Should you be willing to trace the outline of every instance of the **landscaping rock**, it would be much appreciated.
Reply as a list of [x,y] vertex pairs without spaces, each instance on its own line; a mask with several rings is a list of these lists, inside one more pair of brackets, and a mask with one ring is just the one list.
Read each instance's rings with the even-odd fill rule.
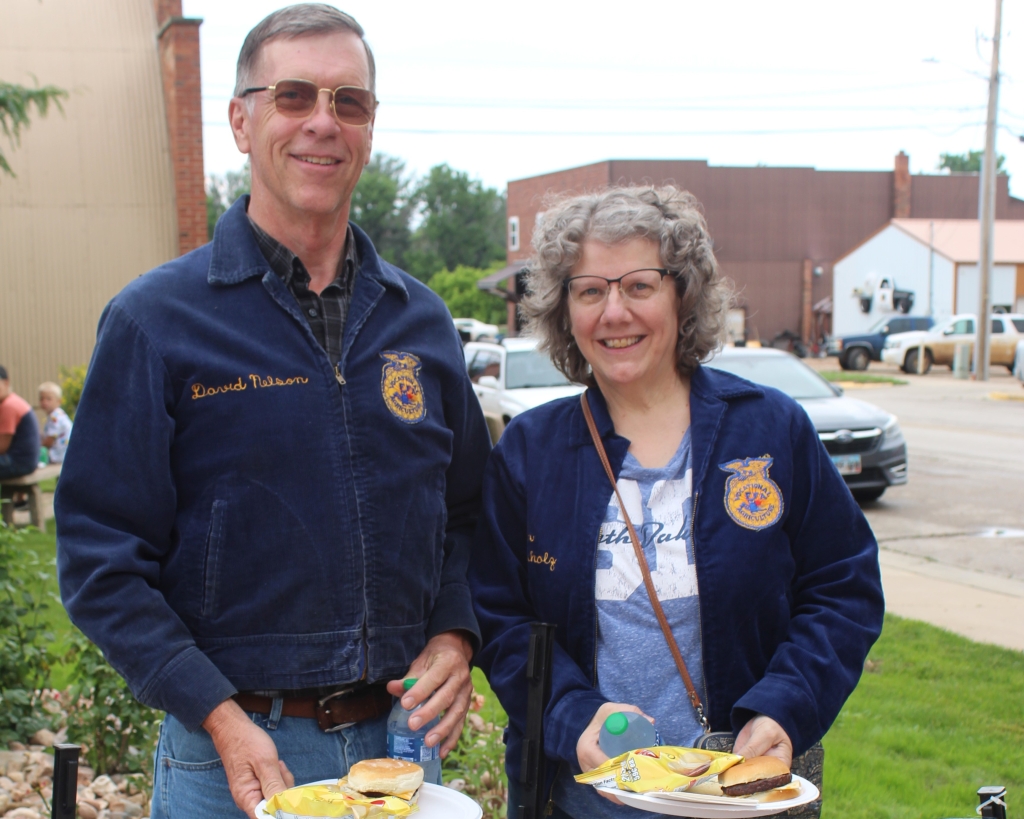
[[55,740],[55,733],[47,729],[39,729],[30,739],[30,744],[46,747],[53,747]]
[[33,808],[25,807],[19,807],[4,814],[4,819],[42,819],[42,816],[40,812]]
[[108,775],[101,775],[94,780],[92,784],[91,789],[96,796],[104,798],[118,790],[116,785]]
[[98,819],[98,815],[99,813],[97,809],[88,803],[79,803],[77,811],[79,819]]

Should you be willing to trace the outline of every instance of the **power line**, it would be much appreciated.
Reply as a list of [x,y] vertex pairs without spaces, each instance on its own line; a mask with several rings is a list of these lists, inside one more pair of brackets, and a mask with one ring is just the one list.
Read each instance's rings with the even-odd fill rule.
[[[873,132],[910,130],[925,130],[935,133],[938,128],[952,129],[939,134],[945,137],[965,128],[985,125],[981,122],[924,125],[920,124],[813,128],[725,130],[681,131],[614,131],[576,130],[572,131],[479,129],[414,128],[376,127],[374,133],[439,135],[542,137],[574,137],[589,136],[612,137],[688,137],[711,136],[762,136],[808,134]],[[228,127],[228,122],[203,121],[204,127]]]

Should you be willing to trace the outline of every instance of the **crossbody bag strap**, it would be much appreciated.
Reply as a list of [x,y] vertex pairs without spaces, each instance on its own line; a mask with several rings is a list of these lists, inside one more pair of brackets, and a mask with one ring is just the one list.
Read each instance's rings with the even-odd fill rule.
[[593,418],[587,398],[587,393],[583,392],[580,397],[584,416],[595,447],[613,489],[629,533],[651,603],[667,644],[684,683],[691,703],[705,732],[710,731],[710,725],[706,716],[703,705],[690,676],[684,660],[657,595],[647,562],[637,533],[631,521],[620,493],[604,446]]

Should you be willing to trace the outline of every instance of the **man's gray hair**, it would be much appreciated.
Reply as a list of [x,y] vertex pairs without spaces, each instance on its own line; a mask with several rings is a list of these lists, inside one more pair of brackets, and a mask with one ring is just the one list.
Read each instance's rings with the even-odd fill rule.
[[727,312],[733,298],[732,284],[720,275],[708,229],[697,200],[689,193],[667,184],[662,186],[612,188],[594,193],[565,197],[549,205],[533,235],[534,254],[527,276],[527,294],[520,305],[532,334],[539,338],[539,348],[547,352],[557,368],[573,382],[594,384],[590,368],[573,338],[564,283],[580,260],[585,240],[592,239],[612,245],[640,237],[657,245],[662,266],[674,272],[672,278],[680,298],[676,352],[676,370],[684,377],[723,342]]
[[[369,70],[369,90],[375,92],[375,62],[371,49],[366,41],[363,28],[353,17],[329,5],[322,3],[301,3],[280,9],[270,14],[249,32],[240,51],[237,64],[234,96],[238,97],[255,82],[255,74],[262,48],[269,41],[281,38],[292,38],[345,31],[351,32],[359,36],[366,51]],[[270,78],[272,82],[283,78]]]

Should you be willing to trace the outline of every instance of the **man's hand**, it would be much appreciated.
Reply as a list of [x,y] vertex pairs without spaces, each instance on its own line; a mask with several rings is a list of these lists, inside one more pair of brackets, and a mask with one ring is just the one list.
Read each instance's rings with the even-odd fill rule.
[[[616,712],[634,712],[642,715],[653,723],[653,719],[644,714],[637,706],[621,703],[605,703],[597,711],[578,741],[577,746],[577,757],[581,770],[585,772],[596,768],[610,758],[601,750],[599,745],[600,731],[607,717]],[[623,804],[615,797],[599,792],[601,796],[617,804]]]
[[231,793],[236,805],[251,818],[255,819],[255,809],[261,800],[294,786],[294,779],[284,762],[279,759],[275,744],[268,734],[253,723],[237,703],[230,699],[221,703],[203,722],[203,728],[207,730],[224,765]]
[[792,742],[784,730],[776,721],[765,715],[758,715],[751,719],[738,734],[734,747],[734,753],[750,758],[763,755],[776,757],[785,763],[787,767],[791,767],[793,754]]
[[387,689],[393,696],[400,697],[404,708],[409,709],[426,700],[425,705],[408,720],[410,726],[414,731],[444,711],[445,715],[425,739],[427,746],[433,746],[444,740],[440,752],[442,759],[454,748],[460,736],[472,694],[472,684],[469,665],[472,655],[472,646],[468,638],[458,631],[443,632],[432,638],[411,665],[406,676],[418,678],[418,682],[407,692],[403,690],[402,679],[388,682]]

